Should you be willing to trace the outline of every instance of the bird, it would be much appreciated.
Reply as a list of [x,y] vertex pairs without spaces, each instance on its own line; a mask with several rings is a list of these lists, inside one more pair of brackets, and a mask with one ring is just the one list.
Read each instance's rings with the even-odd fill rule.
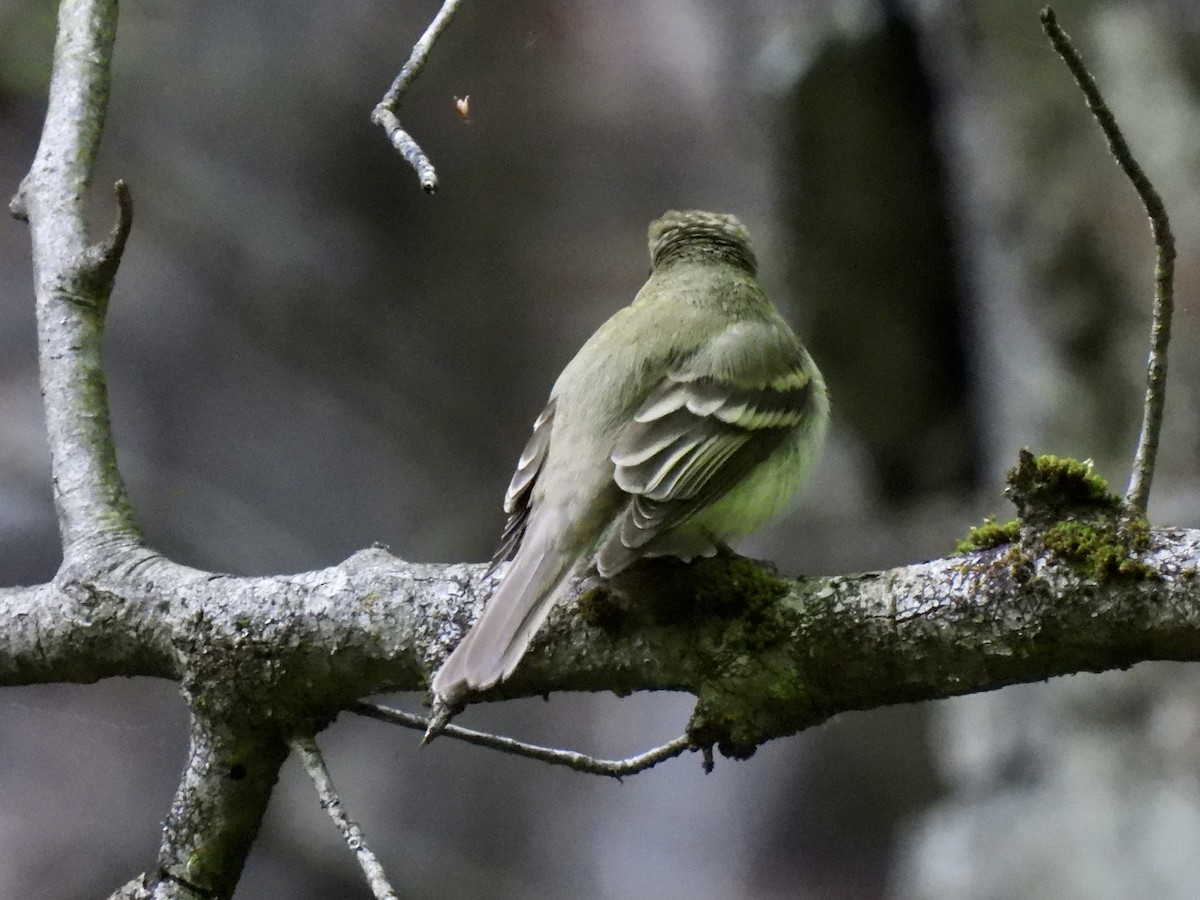
[[823,443],[830,414],[826,385],[811,356],[761,288],[747,229],[735,215],[671,209],[648,226],[651,274],[630,305],[616,312],[588,339],[558,377],[521,455],[503,501],[508,518],[488,574],[506,568],[479,618],[439,668],[431,682],[435,713],[425,740],[432,738],[471,697],[510,677],[553,607],[569,594],[572,581],[588,572],[607,580],[647,557],[673,556],[686,561],[712,554],[727,541],[750,533],[785,509],[800,489]]

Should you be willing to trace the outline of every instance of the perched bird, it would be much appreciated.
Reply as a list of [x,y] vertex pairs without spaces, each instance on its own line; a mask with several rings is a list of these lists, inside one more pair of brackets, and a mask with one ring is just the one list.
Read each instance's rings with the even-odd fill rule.
[[572,581],[593,565],[601,577],[612,577],[643,557],[669,555],[688,560],[713,553],[718,543],[751,532],[786,507],[800,487],[825,435],[829,406],[825,385],[812,359],[761,289],[746,229],[735,216],[696,211],[669,211],[648,228],[653,271],[631,305],[614,314],[585,344],[560,375],[524,449],[504,500],[508,521],[491,568],[512,561],[481,616],[434,677],[432,688],[443,722],[472,694],[492,687],[512,674],[536,632]]

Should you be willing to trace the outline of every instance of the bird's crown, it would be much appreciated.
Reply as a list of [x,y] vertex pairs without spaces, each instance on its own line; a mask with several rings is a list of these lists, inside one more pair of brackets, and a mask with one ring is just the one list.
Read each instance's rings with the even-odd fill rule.
[[653,266],[657,267],[668,261],[685,257],[710,257],[725,260],[741,266],[753,274],[756,269],[756,259],[750,246],[748,231],[739,219],[733,215],[695,210],[687,211],[670,210],[649,225],[649,246]]

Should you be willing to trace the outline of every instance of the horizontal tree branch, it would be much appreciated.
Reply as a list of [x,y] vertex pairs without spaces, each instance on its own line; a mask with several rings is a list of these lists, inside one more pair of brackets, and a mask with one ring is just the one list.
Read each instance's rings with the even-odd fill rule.
[[[737,557],[675,567],[649,580],[631,604],[584,599],[557,609],[514,676],[478,699],[525,697],[567,690],[687,690],[700,700],[689,732],[696,744],[714,743],[729,755],[746,756],[765,740],[802,731],[841,712],[956,695],[1067,674],[1127,667],[1143,660],[1200,660],[1200,605],[1197,601],[1200,530],[1163,529],[1152,531],[1138,561],[1148,567],[1141,576],[1095,580],[1053,556],[1019,544],[872,573],[782,582]],[[148,674],[182,681],[188,697],[203,697],[206,711],[250,709],[282,733],[311,734],[360,697],[380,692],[424,690],[431,674],[478,613],[491,587],[482,565],[412,565],[370,548],[329,569],[287,576],[247,578],[202,573],[154,556],[99,569],[93,577],[0,592],[0,614],[15,625],[0,635],[0,684],[91,680],[109,676]]]

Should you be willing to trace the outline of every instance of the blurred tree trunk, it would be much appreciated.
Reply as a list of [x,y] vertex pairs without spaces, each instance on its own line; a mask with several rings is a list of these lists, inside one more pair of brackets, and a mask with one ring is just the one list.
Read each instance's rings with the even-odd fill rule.
[[[1139,424],[1152,292],[1153,248],[1143,209],[1112,161],[1071,77],[1040,33],[1036,7],[1017,4],[906,1],[829,5],[824,32],[805,31],[780,167],[787,200],[783,216],[796,241],[792,279],[810,307],[813,343],[830,377],[842,437],[864,457],[879,517],[937,508],[939,492],[974,491],[1002,518],[1010,516],[999,487],[1019,448],[1095,459],[1116,490],[1123,490]],[[1200,832],[1197,739],[1200,735],[1200,677],[1190,668],[1156,664],[1127,675],[1087,676],[948,702],[934,709],[931,745],[950,796],[918,819],[897,855],[891,891],[902,898],[1193,896],[1200,864],[1192,849]],[[1191,4],[1110,3],[1062,3],[1056,12],[1089,62],[1133,148],[1167,202],[1180,244],[1179,296],[1194,292],[1200,189],[1200,105],[1197,101],[1196,9]],[[1179,351],[1195,343],[1197,326],[1184,312],[1177,324],[1167,421],[1151,519],[1196,523],[1195,477],[1197,361]],[[893,782],[916,800],[910,778]],[[872,772],[870,753],[855,755]]]
[[[1122,489],[1136,437],[1152,291],[1153,249],[1142,208],[1111,160],[1074,84],[1039,34],[1033,7],[979,1],[961,4],[914,3],[936,92],[972,325],[976,402],[985,444],[988,491],[1021,444],[1045,452],[1094,457],[1115,488]],[[922,818],[903,857],[894,895],[917,900],[955,896],[1045,898],[1192,897],[1200,877],[1200,793],[1196,737],[1200,736],[1200,678],[1194,668],[1155,664],[1126,675],[1084,676],[950,702],[937,710],[934,744],[951,796]],[[1200,137],[1196,37],[1165,4],[1065,3],[1056,11],[1090,65],[1138,157],[1164,196],[1180,241],[1182,297],[1194,279]],[[1194,471],[1195,413],[1185,401],[1197,363],[1179,350],[1194,345],[1196,325],[1184,315],[1173,349],[1170,408],[1151,518],[1195,522],[1196,503],[1181,503],[1181,485]]]
[[855,434],[868,455],[872,492],[891,508],[914,503],[932,493],[964,492],[974,484],[977,436],[969,400],[965,345],[944,172],[935,139],[931,93],[913,26],[899,11],[884,3],[874,15],[863,15],[852,26],[830,30],[792,94],[784,160],[790,167],[782,181],[787,200],[785,217],[796,242],[789,258],[796,292],[812,306],[809,329],[835,392],[839,424]]

